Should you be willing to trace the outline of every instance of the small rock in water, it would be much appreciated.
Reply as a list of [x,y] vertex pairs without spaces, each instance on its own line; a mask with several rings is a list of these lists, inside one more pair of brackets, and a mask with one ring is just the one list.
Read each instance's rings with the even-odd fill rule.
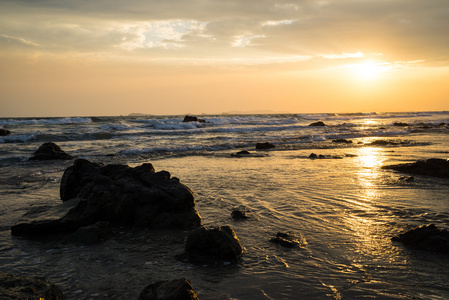
[[256,145],[256,149],[259,150],[264,150],[269,149],[277,147],[276,146],[268,142],[263,142],[265,143],[257,143]]
[[52,160],[56,159],[69,160],[73,158],[73,157],[62,150],[61,147],[56,144],[50,142],[42,144],[34,153],[33,156],[28,159],[31,160]]
[[278,244],[282,246],[287,248],[291,248],[305,246],[307,243],[305,238],[301,235],[298,237],[291,235],[287,233],[278,232],[275,237],[271,238],[270,241],[276,244]]
[[394,237],[392,237],[392,241],[398,241],[404,244],[417,249],[433,251],[442,253],[449,254],[449,231],[445,229],[441,229],[437,228],[433,223],[428,225],[423,225],[413,229]]
[[234,208],[232,212],[231,213],[232,218],[236,220],[248,219],[249,218],[246,213],[247,213],[246,209],[244,208]]
[[316,122],[315,122],[308,125],[309,126],[326,126],[326,124],[324,122],[320,121]]
[[139,300],[197,300],[199,299],[193,289],[191,282],[185,278],[180,279],[159,281],[149,285],[142,290],[138,299]]

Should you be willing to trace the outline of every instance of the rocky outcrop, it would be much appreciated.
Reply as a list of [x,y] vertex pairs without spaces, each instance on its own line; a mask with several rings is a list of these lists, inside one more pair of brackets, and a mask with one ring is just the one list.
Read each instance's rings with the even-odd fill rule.
[[186,115],[183,120],[183,122],[194,122],[207,123],[204,119],[200,119],[195,116],[192,116]]
[[398,164],[394,165],[384,166],[383,169],[390,169],[402,172],[418,175],[425,175],[443,178],[449,178],[449,161],[445,159],[437,159],[433,158],[435,159],[420,160],[413,163]]
[[277,147],[276,146],[268,142],[265,142],[261,143],[257,143],[256,145],[256,149],[259,150],[264,150],[269,149]]
[[308,125],[309,126],[327,126],[324,122],[320,121],[316,122],[314,122]]
[[10,131],[3,128],[0,128],[0,136],[6,136],[11,134],[11,133]]
[[274,237],[269,240],[273,243],[278,244],[284,247],[289,248],[301,247],[306,245],[307,243],[305,237],[303,237],[300,233],[298,236],[289,234],[287,233],[278,232],[275,237]]
[[19,299],[38,300],[42,299],[49,300],[62,300],[63,296],[62,292],[58,289],[56,285],[50,283],[42,278],[32,277],[19,276],[10,274],[0,271],[0,299]]
[[222,227],[210,228],[200,227],[192,231],[188,236],[185,249],[190,258],[195,259],[207,259],[234,260],[239,258],[242,253],[242,247],[238,238],[233,230],[230,226],[220,226]]
[[403,244],[417,249],[433,251],[442,253],[449,254],[449,231],[444,229],[439,229],[433,223],[428,225],[423,225],[419,227],[415,228],[392,238],[392,241],[397,241],[403,243]]
[[31,160],[52,160],[57,159],[68,160],[72,159],[72,156],[63,151],[60,146],[50,142],[42,144],[34,153],[33,156],[28,159]]
[[188,279],[183,278],[179,279],[162,281],[159,281],[149,285],[140,293],[138,300],[197,300],[199,299],[193,289],[191,282]]
[[156,172],[151,164],[147,163],[133,168],[126,165],[108,165],[104,166],[81,159],[77,159],[72,166],[66,169],[61,179],[60,194],[63,204],[51,207],[42,207],[25,214],[19,222],[11,228],[12,234],[39,234],[69,232],[73,232],[79,228],[103,221],[109,222],[113,225],[126,225],[149,228],[189,228],[201,226],[201,218],[195,208],[194,196],[192,191],[186,186],[180,183],[178,178],[171,178],[170,172],[164,171]]

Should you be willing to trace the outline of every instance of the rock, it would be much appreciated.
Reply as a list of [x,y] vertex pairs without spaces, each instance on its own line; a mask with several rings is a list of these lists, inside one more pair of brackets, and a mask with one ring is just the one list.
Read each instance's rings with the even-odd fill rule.
[[247,213],[246,209],[242,207],[238,207],[240,208],[234,208],[231,213],[231,215],[234,220],[238,220],[247,219],[249,218],[246,213]]
[[0,128],[0,136],[6,136],[11,134],[11,133],[10,131],[3,128]]
[[246,150],[241,150],[243,151],[240,151],[234,154],[231,155],[233,156],[247,156],[251,154],[250,152]]
[[208,259],[231,260],[236,260],[242,253],[242,248],[240,242],[232,228],[229,226],[218,227],[209,229],[204,227],[200,227],[192,231],[188,236],[185,249],[189,256],[194,259]]
[[68,160],[72,159],[72,156],[66,153],[57,145],[53,143],[50,142],[42,144],[34,153],[33,156],[28,159],[31,160],[50,160],[57,159]]
[[299,247],[305,246],[307,244],[306,240],[301,234],[297,237],[293,235],[291,235],[287,233],[278,232],[275,237],[271,238],[270,241],[274,243],[278,244],[284,247],[290,248]]
[[112,232],[111,224],[108,222],[97,222],[95,224],[83,227],[78,228],[75,232],[68,236],[68,240],[71,242],[86,244],[93,244],[98,243],[107,239],[111,236]]
[[192,116],[186,115],[183,120],[183,122],[196,122],[205,123],[207,122],[203,119],[200,119],[195,116]]
[[58,289],[56,285],[52,284],[45,280],[41,278],[35,277],[28,277],[9,274],[4,272],[0,271],[0,299],[19,299],[38,300],[42,299],[49,300],[62,300],[63,296],[62,292]]
[[392,125],[396,126],[405,127],[410,125],[407,123],[400,122],[396,122]]
[[182,278],[180,279],[161,281],[148,285],[140,294],[138,300],[197,300],[199,299],[193,289],[191,282],[188,279]]
[[414,177],[412,176],[403,176],[399,178],[399,180],[407,182],[411,182],[414,181]]
[[201,226],[201,218],[195,208],[194,196],[192,191],[186,186],[180,183],[178,178],[171,178],[170,173],[166,171],[156,172],[151,164],[147,163],[133,168],[126,165],[108,165],[104,166],[81,159],[77,159],[72,166],[66,169],[61,180],[60,195],[64,203],[51,207],[46,207],[37,209],[25,214],[19,222],[10,228],[13,234],[45,234],[49,233],[74,232],[79,228],[93,224],[100,221],[106,221],[114,225],[127,225],[148,228],[189,228]]
[[341,138],[339,139],[332,140],[333,143],[342,143],[351,144],[354,142],[351,140],[349,140]]
[[445,159],[438,159],[432,158],[434,159],[421,160],[411,163],[397,164],[395,165],[383,166],[384,169],[391,169],[402,172],[419,175],[425,175],[443,178],[449,178],[449,161]]
[[320,121],[316,122],[315,122],[308,125],[309,126],[327,126],[324,122]]
[[277,147],[276,146],[268,142],[263,142],[265,143],[257,143],[256,145],[256,149],[259,150],[264,150],[269,149]]
[[392,241],[396,241],[401,242],[405,245],[410,246],[417,249],[433,251],[442,253],[449,254],[449,231],[444,229],[439,229],[433,223],[428,225],[423,225],[401,234],[392,238]]
[[309,156],[310,159],[322,159],[326,158],[326,156],[321,154],[318,155],[314,153],[311,153]]

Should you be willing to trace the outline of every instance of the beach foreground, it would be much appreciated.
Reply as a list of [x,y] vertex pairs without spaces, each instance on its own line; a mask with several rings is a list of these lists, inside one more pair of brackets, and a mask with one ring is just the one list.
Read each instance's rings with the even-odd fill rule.
[[[110,239],[89,245],[70,242],[62,238],[43,238],[33,239],[11,235],[10,227],[25,213],[34,207],[60,204],[59,185],[64,170],[73,164],[73,160],[25,161],[46,139],[38,121],[27,125],[35,137],[27,139],[23,124],[2,120],[12,133],[22,130],[22,134],[11,135],[3,140],[0,173],[2,215],[0,227],[0,247],[2,271],[20,275],[41,276],[58,286],[67,299],[137,299],[143,288],[153,282],[184,277],[189,279],[200,299],[356,299],[370,297],[380,299],[445,299],[449,297],[447,285],[449,258],[446,254],[409,248],[390,238],[417,226],[432,223],[441,228],[449,229],[449,181],[444,178],[409,174],[383,168],[388,165],[430,158],[447,158],[449,149],[448,128],[439,124],[449,121],[449,114],[430,113],[423,115],[412,114],[381,116],[376,115],[324,116],[309,115],[306,119],[294,116],[203,117],[211,123],[182,123],[182,119],[153,119],[145,123],[142,118],[105,120],[98,122],[67,123],[55,125],[61,132],[66,129],[67,134],[53,135],[51,139],[74,157],[82,157],[97,163],[112,164],[122,163],[134,167],[151,162],[157,171],[166,170],[192,190],[195,196],[195,206],[206,227],[230,225],[244,247],[240,260],[196,263],[179,259],[184,249],[189,230],[160,230],[113,226]],[[291,249],[269,241],[279,232],[305,237],[305,243]],[[249,218],[236,220],[230,215],[235,207],[245,211]],[[270,142],[276,147],[266,150],[255,150],[256,142]],[[308,124],[322,119],[327,126],[310,128]],[[70,134],[95,138],[65,139]],[[151,121],[151,127],[133,127],[129,124],[145,124]],[[247,150],[250,155],[234,155],[241,150]],[[335,142],[338,138],[352,142]],[[399,121],[408,126],[393,125]]]

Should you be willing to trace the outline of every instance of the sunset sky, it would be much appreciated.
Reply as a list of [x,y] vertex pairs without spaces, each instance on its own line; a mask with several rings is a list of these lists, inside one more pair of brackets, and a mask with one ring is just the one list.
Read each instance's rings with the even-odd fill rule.
[[449,110],[449,0],[311,0],[299,1],[173,0],[155,1],[77,0],[0,0],[0,117],[126,115],[130,113],[165,114],[216,114],[226,112],[285,112],[290,113]]

